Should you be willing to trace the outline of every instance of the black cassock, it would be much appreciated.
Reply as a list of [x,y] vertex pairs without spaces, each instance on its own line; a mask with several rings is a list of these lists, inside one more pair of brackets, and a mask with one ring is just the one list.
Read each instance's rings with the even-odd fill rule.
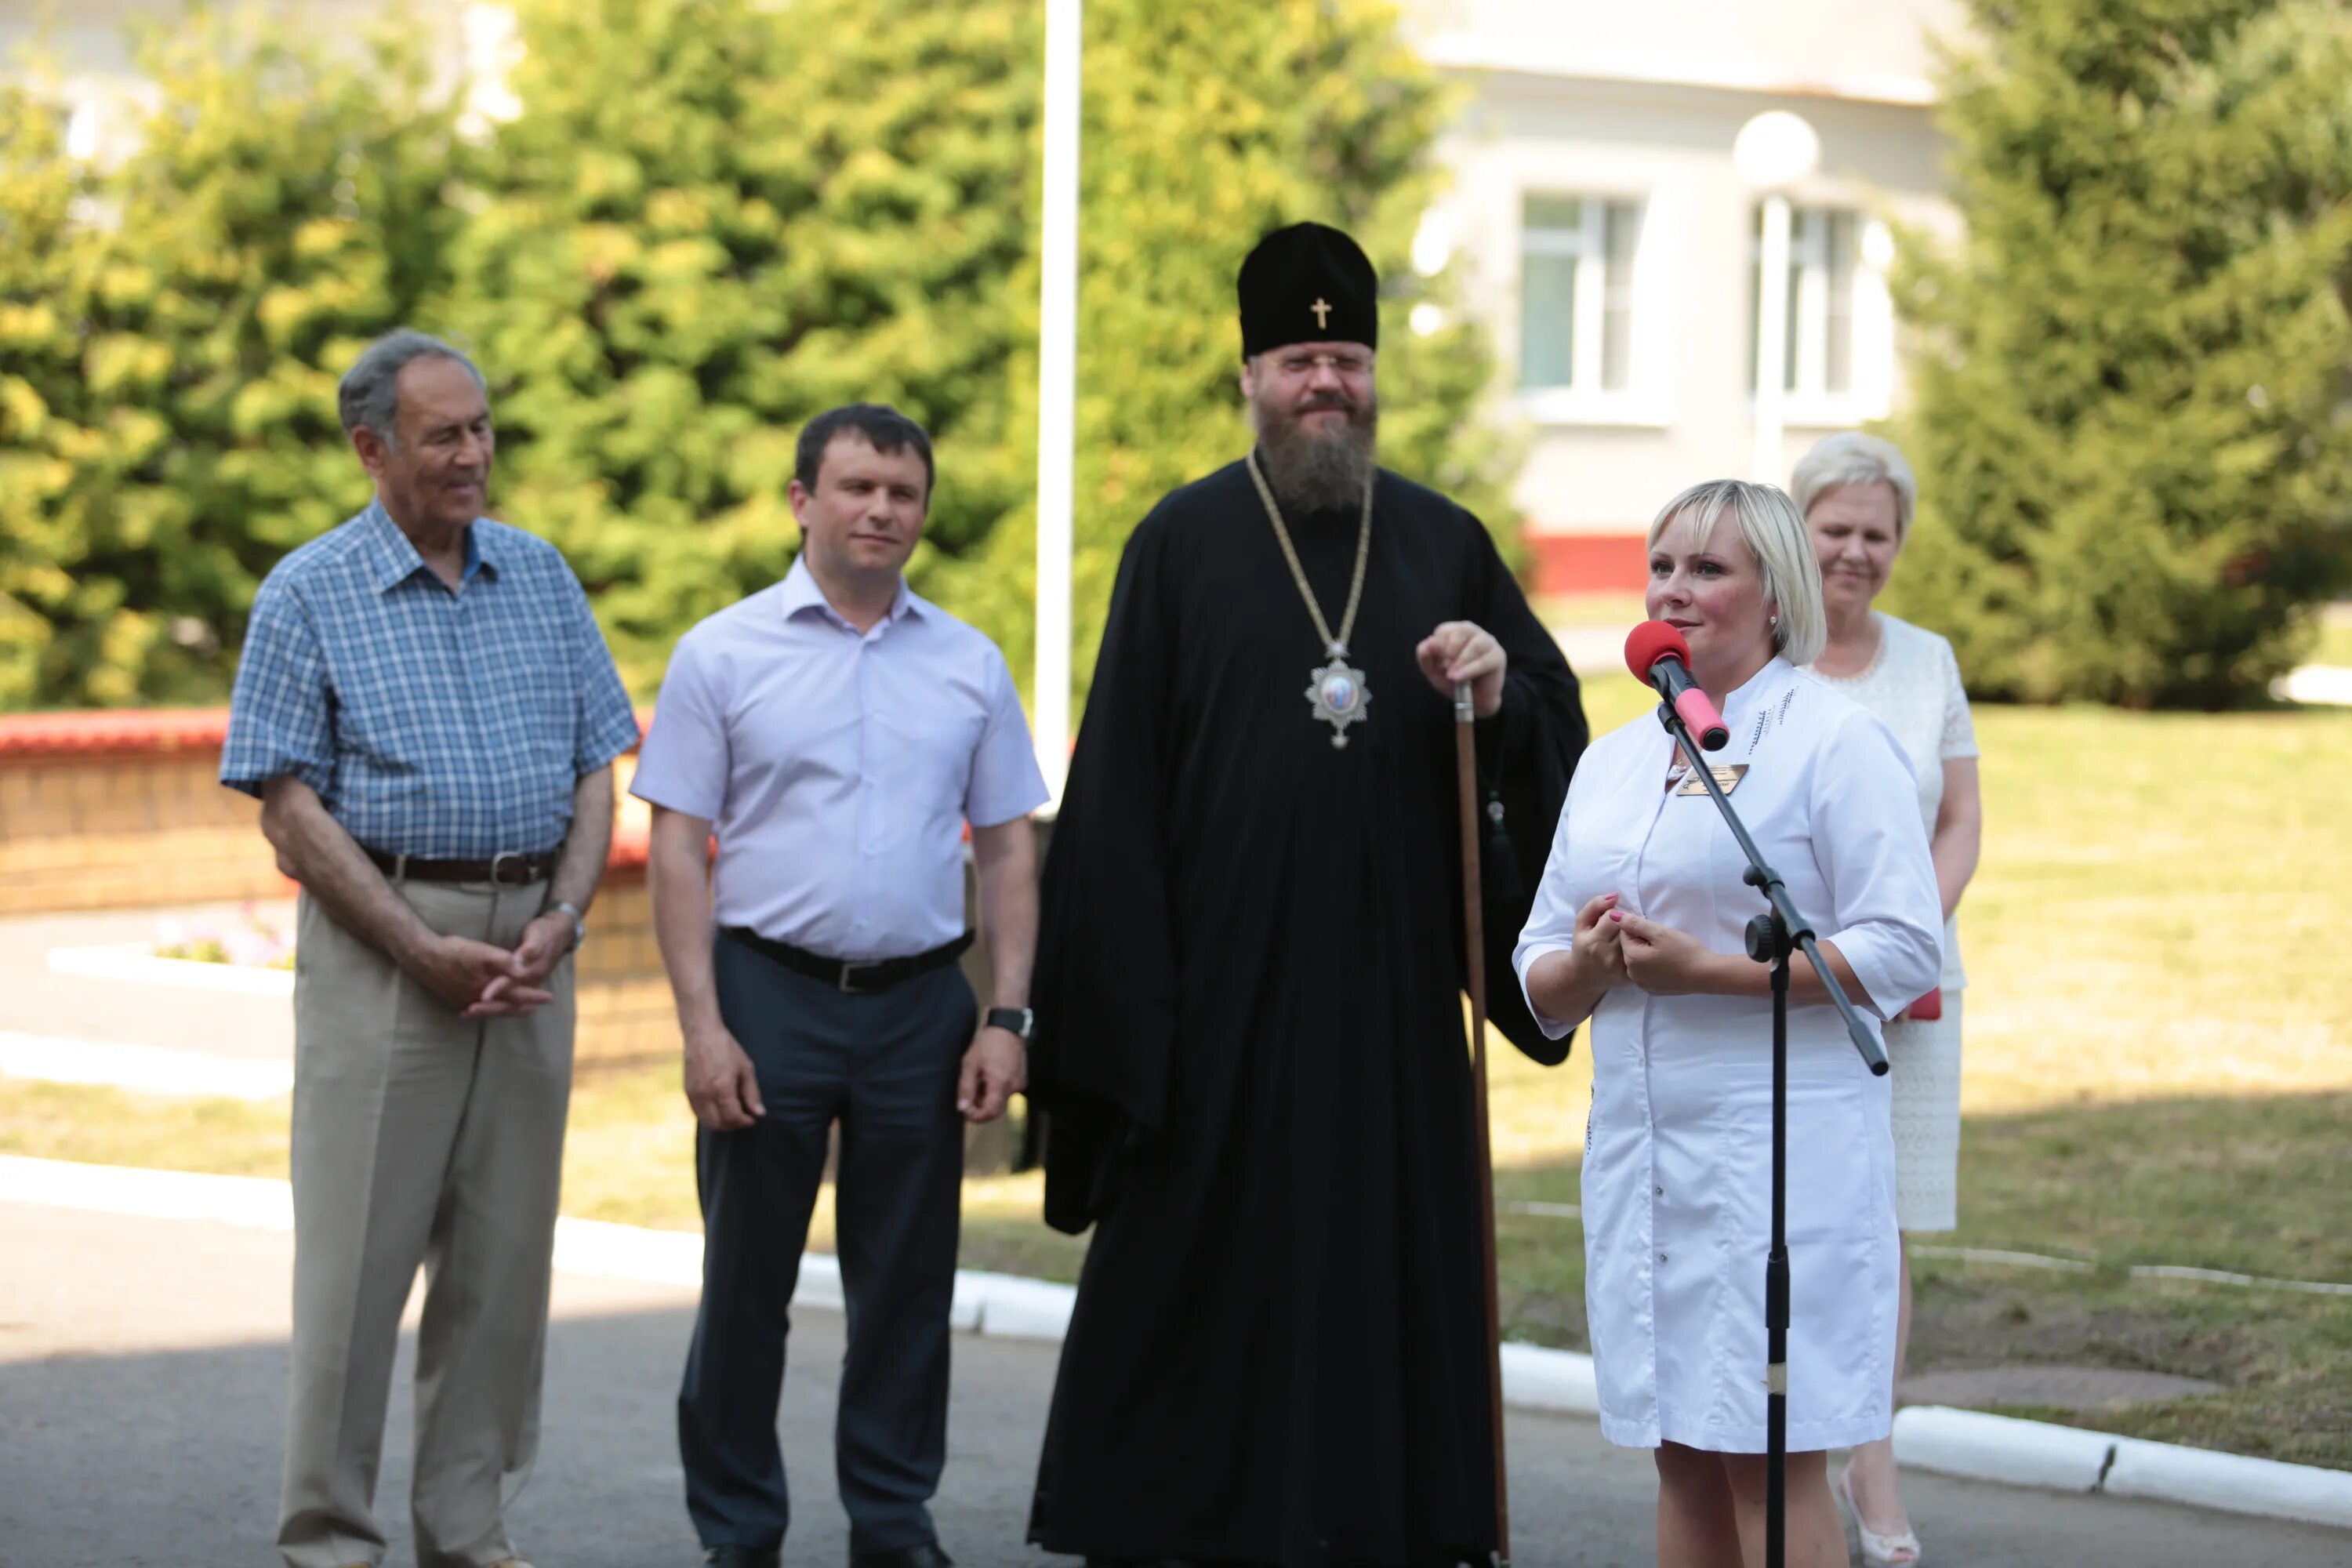
[[[1324,652],[1244,465],[1236,463],[1168,496],[1129,542],[1045,871],[1031,1097],[1045,1121],[1046,1218],[1072,1233],[1096,1224],[1054,1396],[1031,1538],[1055,1552],[1290,1564],[1404,1564],[1485,1558],[1494,1543],[1493,1477],[1464,971],[1453,706],[1418,669],[1414,646],[1443,622],[1470,619],[1496,636],[1510,661],[1501,713],[1475,726],[1483,773],[1506,804],[1514,871],[1486,870],[1532,895],[1586,731],[1576,681],[1474,516],[1438,494],[1383,471],[1377,481],[1369,569],[1349,651],[1372,699],[1339,749],[1304,694]],[[1346,603],[1360,515],[1353,510],[1287,519],[1307,574],[1335,631]],[[1533,1029],[1508,960],[1528,910],[1526,897],[1486,906],[1488,992],[1496,1026],[1540,1060],[1565,1056]]]

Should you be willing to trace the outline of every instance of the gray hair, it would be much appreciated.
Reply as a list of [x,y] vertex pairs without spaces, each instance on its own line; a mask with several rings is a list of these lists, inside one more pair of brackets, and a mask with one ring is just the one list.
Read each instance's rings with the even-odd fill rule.
[[1763,595],[1775,616],[1770,633],[1775,651],[1800,667],[1817,659],[1826,643],[1826,618],[1820,567],[1803,517],[1789,496],[1776,487],[1722,479],[1693,486],[1665,503],[1648,531],[1648,544],[1654,547],[1664,528],[1676,515],[1690,514],[1695,545],[1704,550],[1721,517],[1731,514],[1759,569]]
[[1836,488],[1887,483],[1895,498],[1897,540],[1905,537],[1916,507],[1917,487],[1912,469],[1899,449],[1888,441],[1853,430],[1826,436],[1807,453],[1793,470],[1791,491],[1800,513],[1807,516],[1822,495]]
[[338,396],[340,419],[347,436],[363,427],[373,432],[389,447],[396,447],[397,383],[401,371],[413,361],[429,358],[446,359],[461,364],[487,395],[487,382],[480,371],[465,353],[435,336],[404,327],[383,335],[364,349],[341,380]]

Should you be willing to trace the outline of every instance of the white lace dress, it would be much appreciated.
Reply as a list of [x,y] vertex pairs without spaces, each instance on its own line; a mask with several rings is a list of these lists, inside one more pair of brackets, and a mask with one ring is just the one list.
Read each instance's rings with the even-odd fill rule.
[[[1884,1033],[1891,1070],[1893,1131],[1896,1160],[1897,1224],[1904,1232],[1949,1231],[1957,1226],[1957,1166],[1959,1138],[1963,972],[1955,922],[1947,922],[1943,949],[1943,1016],[1938,1021],[1890,1023]],[[1890,727],[1913,763],[1923,822],[1932,838],[1942,799],[1944,762],[1979,755],[1968,703],[1950,644],[1942,637],[1886,615],[1874,613],[1881,631],[1880,648],[1871,666],[1857,676],[1816,676],[1868,709]]]

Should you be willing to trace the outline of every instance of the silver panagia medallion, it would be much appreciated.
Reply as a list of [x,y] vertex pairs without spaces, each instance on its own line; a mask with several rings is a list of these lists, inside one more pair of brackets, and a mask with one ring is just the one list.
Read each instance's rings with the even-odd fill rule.
[[1317,720],[1331,724],[1335,731],[1330,741],[1333,748],[1344,748],[1348,742],[1346,727],[1365,718],[1370,697],[1363,671],[1348,664],[1346,645],[1335,642],[1328,646],[1329,663],[1313,669],[1304,695],[1310,703]]

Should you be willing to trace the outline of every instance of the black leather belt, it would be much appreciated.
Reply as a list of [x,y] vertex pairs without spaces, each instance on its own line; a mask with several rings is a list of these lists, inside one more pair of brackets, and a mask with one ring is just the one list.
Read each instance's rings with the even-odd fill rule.
[[823,982],[845,994],[861,994],[882,991],[919,975],[951,964],[973,943],[975,932],[969,931],[944,945],[916,954],[878,961],[845,961],[826,957],[761,935],[747,928],[723,926],[721,933],[790,969]]
[[446,860],[390,854],[370,847],[361,847],[371,861],[393,879],[441,883],[486,882],[517,887],[546,879],[552,873],[563,847],[561,844],[554,848],[536,855],[505,851],[488,860]]

